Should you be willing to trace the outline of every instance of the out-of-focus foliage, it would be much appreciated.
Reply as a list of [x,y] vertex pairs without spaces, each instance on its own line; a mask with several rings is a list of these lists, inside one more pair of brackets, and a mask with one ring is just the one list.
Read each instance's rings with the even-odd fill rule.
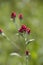
[[25,43],[22,41],[21,43],[19,41],[18,36],[17,38],[15,34],[17,31],[15,25],[15,23],[14,25],[10,18],[11,12],[14,11],[17,13],[17,17],[19,13],[23,13],[24,19],[23,18],[23,23],[27,25],[27,26],[31,28],[31,34],[29,38],[33,38],[36,40],[34,42],[30,43],[27,47],[27,49],[29,49],[31,53],[31,59],[29,61],[29,65],[43,65],[43,0],[0,0],[0,28],[2,28],[7,36],[8,36],[11,41],[15,42],[16,39],[16,43],[17,42],[16,44],[19,45],[17,43],[20,43],[20,44],[19,48],[20,46],[21,50],[18,49],[14,46],[7,40],[4,38],[0,36],[0,65],[21,65],[20,61],[21,62],[20,60],[22,60],[23,63],[23,60],[22,59],[15,56],[10,56],[9,53],[16,51],[16,52],[21,53],[23,52],[21,52],[23,48],[22,46],[22,43]]

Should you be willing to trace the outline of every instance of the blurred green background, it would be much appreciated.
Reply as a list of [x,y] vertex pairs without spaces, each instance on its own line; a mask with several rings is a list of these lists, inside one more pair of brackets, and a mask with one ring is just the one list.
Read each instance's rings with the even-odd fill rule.
[[[34,38],[35,40],[35,41],[28,45],[27,48],[28,49],[30,50],[31,54],[31,58],[28,63],[30,63],[27,65],[43,65],[43,0],[0,0],[0,28],[2,28],[7,36],[8,36],[11,41],[15,42],[16,39],[16,42],[20,43],[19,42],[19,41],[15,34],[17,31],[15,25],[14,23],[13,25],[13,21],[12,23],[10,16],[12,11],[16,12],[17,13],[17,17],[19,13],[22,13],[24,17],[23,22],[25,24],[29,27],[31,28],[31,33],[30,38]],[[15,56],[11,56],[9,55],[10,53],[15,51],[19,53],[23,53],[21,52],[23,49],[24,48],[20,46],[23,46],[21,44],[19,45],[22,50],[19,50],[10,43],[12,42],[10,42],[6,39],[1,36],[0,37],[0,65],[21,65],[20,60],[20,58]],[[23,60],[24,64],[22,65],[26,65],[24,61]]]

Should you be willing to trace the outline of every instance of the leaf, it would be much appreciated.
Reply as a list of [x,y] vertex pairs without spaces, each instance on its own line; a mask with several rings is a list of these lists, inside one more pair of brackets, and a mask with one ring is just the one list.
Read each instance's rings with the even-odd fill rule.
[[16,56],[21,57],[21,55],[17,53],[13,53],[9,54],[12,56]]
[[27,41],[26,40],[26,45],[29,44],[29,43],[34,41],[36,39],[31,39]]
[[20,33],[16,33],[17,37],[19,34]]

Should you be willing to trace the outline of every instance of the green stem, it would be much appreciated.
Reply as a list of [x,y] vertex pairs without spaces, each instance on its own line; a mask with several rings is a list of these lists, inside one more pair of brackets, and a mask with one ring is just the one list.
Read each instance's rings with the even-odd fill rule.
[[14,45],[17,49],[21,49],[15,44],[17,43],[15,43],[11,40],[5,35],[5,37],[7,40],[8,41],[13,45],[14,48]]
[[26,56],[26,65],[28,65],[28,56]]
[[6,56],[5,65],[7,65],[8,61],[8,59],[9,55],[7,54]]

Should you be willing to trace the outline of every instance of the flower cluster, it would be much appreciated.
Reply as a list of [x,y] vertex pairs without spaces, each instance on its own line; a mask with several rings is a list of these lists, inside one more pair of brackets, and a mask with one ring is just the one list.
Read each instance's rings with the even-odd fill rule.
[[30,28],[29,28],[25,25],[23,24],[19,30],[20,34],[21,33],[25,32],[29,34],[30,32]]
[[[24,24],[23,23],[18,31],[18,33],[24,33],[23,36],[26,32],[26,34],[30,34],[30,28],[29,28]],[[11,41],[10,40],[4,33],[2,29],[0,29],[0,34],[9,41],[11,42],[9,43],[12,43],[13,46],[13,42]],[[31,42],[32,41],[34,41],[34,39],[32,39],[28,40],[27,36],[24,36],[24,39],[26,39],[25,44],[26,46],[25,47],[26,49],[27,44]],[[13,20],[14,21],[16,17],[16,13],[14,12],[12,12],[11,17]],[[25,54],[28,58],[28,55],[30,55],[30,52],[29,51],[25,49]],[[23,19],[23,15],[20,13],[18,16],[18,17],[21,21]],[[16,55],[22,57],[17,53],[11,53],[11,55]],[[18,27],[16,24],[18,24],[19,23],[15,22],[16,23],[15,25]],[[25,59],[28,60],[28,59],[29,58]],[[16,47],[17,47],[17,46],[16,45]]]
[[[21,27],[18,30],[19,33],[27,33],[27,34],[30,34],[30,28],[27,27],[25,24],[22,24]],[[15,19],[16,16],[16,13],[14,12],[11,14],[11,17],[12,19]],[[19,20],[22,20],[23,19],[23,14],[21,13],[18,15]],[[25,53],[27,57],[29,55],[29,51],[27,50],[25,51]],[[17,25],[15,24],[16,26],[19,24],[17,23]],[[16,23],[16,22],[15,23]]]

